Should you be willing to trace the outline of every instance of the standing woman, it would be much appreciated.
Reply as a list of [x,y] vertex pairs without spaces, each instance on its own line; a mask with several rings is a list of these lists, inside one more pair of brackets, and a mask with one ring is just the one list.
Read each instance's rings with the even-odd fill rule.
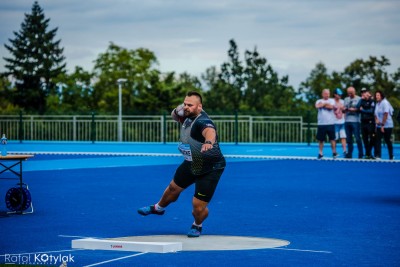
[[375,118],[377,129],[377,136],[375,152],[377,158],[381,158],[381,142],[382,136],[387,145],[389,154],[389,159],[393,161],[393,145],[391,139],[392,131],[394,126],[392,117],[393,113],[393,108],[389,102],[385,97],[384,93],[378,89],[375,94],[375,98],[377,102],[375,110]]

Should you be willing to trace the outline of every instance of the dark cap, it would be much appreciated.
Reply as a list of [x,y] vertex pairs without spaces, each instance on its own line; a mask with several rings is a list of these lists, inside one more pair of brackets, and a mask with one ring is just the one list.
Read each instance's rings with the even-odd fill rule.
[[334,91],[334,94],[341,95],[343,95],[343,93],[341,89],[340,88],[336,88]]
[[364,93],[370,91],[368,89],[364,87],[364,88],[361,89],[361,93]]

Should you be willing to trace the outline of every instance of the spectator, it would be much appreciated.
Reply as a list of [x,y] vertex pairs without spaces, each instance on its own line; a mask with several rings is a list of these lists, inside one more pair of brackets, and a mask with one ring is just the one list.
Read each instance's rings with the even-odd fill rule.
[[319,152],[318,159],[323,158],[323,152],[324,142],[327,134],[328,135],[332,150],[333,154],[333,158],[337,157],[336,149],[335,132],[335,127],[334,125],[335,121],[335,117],[333,109],[334,107],[335,101],[330,97],[330,93],[329,89],[324,89],[322,92],[322,99],[317,100],[315,106],[318,110],[318,122],[317,135],[317,139],[319,143]]
[[393,152],[393,145],[391,139],[392,132],[393,128],[393,121],[392,117],[394,110],[390,103],[385,97],[383,92],[379,90],[375,92],[375,98],[377,102],[375,110],[375,120],[377,128],[376,137],[377,137],[376,142],[375,154],[377,159],[381,159],[381,141],[382,137],[383,137],[388,149],[389,155],[389,159],[392,160],[394,159]]
[[347,90],[348,97],[344,98],[345,113],[346,111],[345,122],[345,130],[346,132],[348,149],[345,158],[352,158],[353,150],[353,135],[356,140],[357,145],[358,149],[358,158],[363,158],[363,148],[361,139],[360,134],[360,122],[359,103],[361,98],[355,94],[355,88],[350,86]]
[[343,150],[343,154],[345,155],[347,154],[346,147],[346,136],[344,124],[345,124],[344,114],[343,112],[345,108],[344,105],[344,101],[340,98],[343,94],[342,90],[340,88],[336,88],[334,91],[334,97],[335,103],[334,107],[335,121],[335,136],[336,140],[340,140]]
[[361,91],[360,111],[361,117],[361,130],[365,151],[365,159],[376,159],[372,155],[372,148],[375,147],[376,134],[376,130],[374,114],[375,110],[375,102],[371,94],[367,88],[362,88]]

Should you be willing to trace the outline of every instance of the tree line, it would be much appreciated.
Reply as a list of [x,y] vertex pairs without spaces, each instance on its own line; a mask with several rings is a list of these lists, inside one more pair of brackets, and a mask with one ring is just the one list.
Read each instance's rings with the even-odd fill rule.
[[257,48],[246,50],[242,56],[234,39],[230,40],[226,61],[219,66],[211,66],[199,77],[187,73],[161,72],[158,66],[159,62],[154,52],[146,48],[128,49],[111,42],[106,50],[96,57],[93,71],[87,71],[77,65],[72,73],[67,73],[61,40],[56,40],[57,28],[48,29],[50,19],[45,17],[43,9],[35,1],[30,14],[26,14],[20,30],[14,33],[14,37],[5,46],[11,55],[5,58],[7,71],[1,74],[0,87],[0,113],[5,114],[13,114],[21,111],[32,114],[87,114],[94,111],[99,114],[116,114],[118,107],[118,93],[117,80],[123,78],[128,80],[122,85],[122,103],[124,114],[157,114],[169,111],[182,101],[184,95],[187,91],[196,90],[203,94],[207,109],[217,113],[231,113],[237,111],[248,114],[278,115],[283,114],[302,114],[313,109],[313,105],[324,88],[334,89],[338,87],[344,89],[352,85],[359,91],[363,86],[373,90],[383,90],[395,108],[400,107],[400,67],[393,73],[388,73],[386,68],[390,66],[390,60],[384,56],[371,56],[366,59],[357,59],[352,62],[341,72],[329,72],[323,62],[319,62],[297,89],[289,84],[289,76],[280,76],[267,59],[258,52]]

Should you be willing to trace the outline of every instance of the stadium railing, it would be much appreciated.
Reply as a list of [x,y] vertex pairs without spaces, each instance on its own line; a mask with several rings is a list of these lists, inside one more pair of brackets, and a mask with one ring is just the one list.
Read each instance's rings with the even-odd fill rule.
[[[0,131],[7,134],[9,140],[71,141],[118,141],[118,116],[70,115],[54,116],[24,115],[0,115]],[[216,115],[211,117],[217,126],[220,142],[252,143],[263,142],[274,143],[278,142],[295,143],[306,143],[315,142],[316,128],[316,123],[303,122],[303,116],[275,116],[227,115]],[[166,115],[135,115],[135,116],[122,116],[123,141],[130,142],[176,142],[179,137],[179,124]]]
[[[68,115],[50,116],[28,115],[0,115],[0,132],[6,134],[9,140],[52,141],[118,141],[118,116],[96,116],[92,115]],[[317,123],[305,122],[302,116],[263,116],[241,115],[216,115],[211,117],[218,128],[219,142],[248,143],[314,143],[317,130]],[[127,142],[176,142],[179,138],[179,124],[166,115],[135,115],[135,116],[122,116],[122,141]],[[394,131],[392,139],[395,143],[396,131]]]

